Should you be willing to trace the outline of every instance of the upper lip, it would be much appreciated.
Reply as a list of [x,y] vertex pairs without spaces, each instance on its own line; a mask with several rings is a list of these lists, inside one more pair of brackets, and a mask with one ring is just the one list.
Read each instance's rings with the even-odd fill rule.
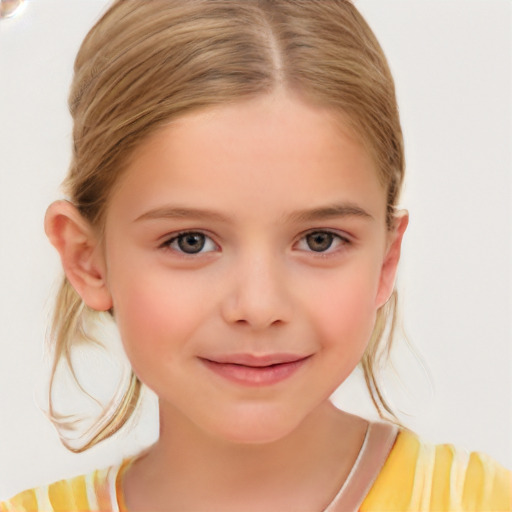
[[223,364],[233,364],[251,367],[263,367],[280,364],[295,362],[308,358],[311,355],[303,355],[286,353],[282,353],[258,355],[245,353],[240,353],[211,357],[204,357],[203,359],[214,363]]

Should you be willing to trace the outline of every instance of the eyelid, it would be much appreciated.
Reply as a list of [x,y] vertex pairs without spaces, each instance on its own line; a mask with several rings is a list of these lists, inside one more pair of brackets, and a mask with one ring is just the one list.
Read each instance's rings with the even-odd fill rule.
[[[215,242],[212,236],[208,234],[203,230],[199,229],[186,229],[174,233],[170,233],[162,237],[162,240],[158,247],[162,249],[166,249],[172,251],[177,254],[184,257],[198,257],[198,256],[218,251],[220,248],[219,244]],[[215,247],[215,249],[206,251],[202,250],[196,253],[187,253],[183,251],[178,248],[171,247],[172,243],[182,236],[186,235],[189,234],[199,234],[205,237],[207,244],[209,240]]]
[[[158,247],[162,249],[166,249],[172,251],[177,254],[184,257],[197,257],[206,254],[215,252],[221,249],[218,243],[214,240],[213,236],[200,229],[185,229],[172,233],[170,233],[162,237]],[[326,256],[339,251],[339,246],[343,247],[353,244],[352,238],[345,233],[341,233],[335,229],[323,228],[313,228],[302,233],[294,244],[294,248],[300,243],[305,241],[307,236],[317,233],[325,233],[331,235],[339,241],[334,248],[330,247],[324,251],[315,251],[308,248],[298,250],[318,256]],[[203,249],[196,253],[188,253],[171,246],[178,238],[188,234],[200,234],[206,238],[206,243],[210,242],[214,245],[213,249],[204,251]]]
[[345,247],[353,244],[353,241],[350,236],[345,233],[341,233],[337,230],[326,228],[315,228],[307,231],[301,234],[297,241],[294,245],[297,246],[300,242],[305,241],[307,236],[317,233],[323,233],[331,235],[339,240],[340,243],[334,248],[330,247],[324,251],[315,251],[311,249],[300,249],[307,253],[310,253],[317,256],[326,256],[335,253],[340,250],[339,247]]

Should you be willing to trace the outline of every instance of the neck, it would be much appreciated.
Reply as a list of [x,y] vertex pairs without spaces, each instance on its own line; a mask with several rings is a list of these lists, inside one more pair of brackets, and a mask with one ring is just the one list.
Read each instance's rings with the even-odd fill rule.
[[134,465],[125,479],[126,500],[131,511],[147,510],[151,499],[151,510],[212,510],[212,503],[220,510],[276,510],[323,510],[334,497],[350,471],[363,441],[367,423],[361,419],[337,410],[329,401],[308,416],[292,433],[277,441],[264,444],[241,444],[215,438],[192,424],[174,409],[161,407],[161,431],[159,441]]

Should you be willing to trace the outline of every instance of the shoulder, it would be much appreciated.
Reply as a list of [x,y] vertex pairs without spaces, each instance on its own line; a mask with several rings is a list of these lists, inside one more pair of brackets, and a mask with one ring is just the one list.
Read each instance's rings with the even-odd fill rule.
[[450,511],[454,510],[495,512],[512,511],[512,473],[484,454],[474,452],[470,453],[452,445],[435,445],[423,442],[414,433],[403,429],[398,435],[395,443],[376,481],[364,502],[361,511],[385,510],[402,511]]
[[122,463],[102,470],[96,470],[91,473],[60,481],[47,485],[24,491],[5,502],[0,502],[0,512],[42,512],[65,511],[79,511],[83,512],[104,510],[109,511],[118,511],[117,494],[118,477]]

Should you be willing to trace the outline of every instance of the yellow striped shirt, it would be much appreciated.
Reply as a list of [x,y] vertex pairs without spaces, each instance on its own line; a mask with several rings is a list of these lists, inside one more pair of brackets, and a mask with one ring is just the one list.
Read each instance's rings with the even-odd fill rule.
[[[468,453],[449,445],[433,445],[421,442],[415,434],[405,430],[400,432],[392,449],[381,471],[359,510],[363,512],[459,512],[512,512],[512,473],[485,455],[478,453]],[[7,502],[0,502],[0,512],[126,512],[120,484],[122,472],[129,460],[120,465],[22,492]]]

